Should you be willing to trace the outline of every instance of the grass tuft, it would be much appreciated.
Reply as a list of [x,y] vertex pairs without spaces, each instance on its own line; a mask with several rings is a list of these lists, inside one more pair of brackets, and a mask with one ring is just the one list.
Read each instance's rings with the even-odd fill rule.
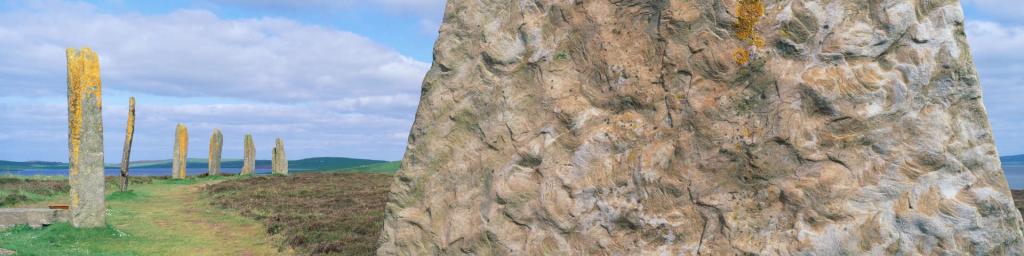
[[123,192],[117,191],[109,194],[106,198],[107,201],[133,201],[148,198],[148,195],[141,192],[137,192],[133,190]]
[[136,255],[131,253],[110,251],[104,248],[103,244],[115,244],[129,235],[109,225],[105,227],[81,229],[72,227],[69,223],[63,222],[37,229],[22,225],[13,227],[4,231],[0,232],[0,247],[16,251],[18,255]]

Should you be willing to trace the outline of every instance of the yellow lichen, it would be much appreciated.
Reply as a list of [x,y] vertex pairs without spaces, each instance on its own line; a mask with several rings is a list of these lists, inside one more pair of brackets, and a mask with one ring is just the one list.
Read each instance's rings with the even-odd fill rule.
[[67,64],[68,107],[69,147],[69,175],[73,177],[78,175],[78,158],[80,145],[81,131],[81,123],[82,123],[80,102],[81,98],[81,87],[82,62],[78,53],[73,49],[69,48],[66,50]]
[[[740,0],[737,9],[737,13],[736,36],[740,39],[756,48],[760,48],[765,46],[765,42],[763,38],[756,33],[755,28],[757,24],[765,13],[765,9],[761,0]],[[741,49],[734,52],[734,58],[740,65],[748,63],[750,58],[750,52],[745,49]]]
[[134,97],[130,97],[129,102],[129,114],[127,122],[126,137],[126,141],[132,141],[133,133],[134,133],[135,111],[135,101]]
[[87,95],[92,95],[96,103],[97,112],[100,112],[102,104],[101,84],[98,58],[95,52],[88,48],[84,48],[80,50],[66,48],[67,70],[68,102],[69,148],[69,175],[74,176],[78,175],[83,120],[82,115],[83,107],[83,103],[88,101]]
[[733,54],[733,58],[735,62],[741,65],[747,64],[749,61],[750,55],[748,50],[741,48],[736,50]]
[[187,145],[188,141],[187,128],[182,124],[178,124],[176,131],[176,138],[178,147],[176,148],[177,152],[177,159],[174,161],[179,161],[180,159],[180,164],[176,170],[174,171],[178,178],[182,178],[186,177],[185,171],[187,163]]

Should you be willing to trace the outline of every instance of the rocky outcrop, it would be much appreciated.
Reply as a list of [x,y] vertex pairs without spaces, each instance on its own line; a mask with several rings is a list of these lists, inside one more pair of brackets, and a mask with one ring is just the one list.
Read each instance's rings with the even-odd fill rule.
[[240,175],[254,175],[255,167],[255,148],[251,134],[246,134],[244,138],[243,161],[243,165],[240,172]]
[[121,183],[119,188],[121,192],[127,191],[128,181],[128,174],[129,168],[131,147],[133,139],[135,119],[135,98],[130,96],[129,103],[129,109],[128,113],[125,137],[120,168]]
[[177,179],[182,179],[187,177],[187,163],[188,141],[188,136],[187,129],[184,124],[178,123],[176,128],[175,138],[172,161],[172,178]]
[[64,209],[51,209],[29,208],[0,208],[0,229],[11,227],[18,225],[27,225],[33,227],[39,227],[44,225],[48,225],[59,222],[64,222],[69,221],[69,211]]
[[105,194],[103,136],[102,113],[102,86],[100,75],[99,59],[96,53],[87,47],[79,50],[73,49],[66,49],[67,62],[69,166],[70,200],[71,224],[76,227],[101,227],[105,225]]
[[273,149],[272,156],[272,174],[279,175],[288,175],[288,161],[284,149],[284,144],[282,138],[277,138]]
[[208,165],[208,175],[215,176],[221,174],[221,163],[223,144],[223,137],[222,133],[219,129],[215,128],[211,136],[209,148]]
[[696,0],[692,1],[449,1],[434,53],[434,63],[423,84],[422,96],[404,160],[392,186],[379,253],[384,255],[489,254],[732,255],[933,255],[940,254],[1015,255],[1024,253],[1020,214],[1014,207],[999,162],[964,33],[962,11],[957,1]]

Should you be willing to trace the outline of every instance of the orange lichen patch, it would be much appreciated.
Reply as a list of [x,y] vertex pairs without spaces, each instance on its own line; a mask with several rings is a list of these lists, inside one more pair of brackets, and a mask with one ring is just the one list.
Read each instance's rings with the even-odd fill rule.
[[82,113],[83,103],[88,101],[87,95],[92,95],[98,109],[102,105],[101,100],[101,87],[98,58],[95,52],[88,48],[84,48],[80,50],[66,48],[67,70],[68,102],[69,148],[69,175],[74,176],[78,174],[80,148],[83,122]]
[[[736,15],[738,20],[735,28],[737,37],[742,40],[752,45],[756,48],[760,48],[765,46],[765,42],[763,38],[756,34],[755,27],[765,13],[765,9],[761,0],[740,0],[737,9]],[[748,63],[750,58],[750,52],[745,49],[738,49],[733,53],[734,59],[737,63],[742,65]]]
[[763,39],[755,33],[755,26],[766,12],[761,0],[740,0],[737,10],[737,15],[738,21],[736,27],[736,33],[739,38],[758,47],[763,47],[764,43]]
[[734,51],[733,56],[734,61],[738,64],[743,65],[747,64],[749,62],[750,58],[750,54],[748,50],[741,48]]
[[130,97],[129,104],[129,113],[127,125],[126,136],[128,141],[130,141],[133,136],[134,129],[135,115],[135,101],[134,97]]
[[175,159],[176,161],[180,159],[181,163],[178,169],[173,171],[177,172],[178,177],[184,178],[186,175],[185,171],[187,163],[187,148],[188,139],[187,128],[182,124],[178,124],[176,130],[176,137],[178,148],[176,148],[178,154],[177,155],[179,159]]

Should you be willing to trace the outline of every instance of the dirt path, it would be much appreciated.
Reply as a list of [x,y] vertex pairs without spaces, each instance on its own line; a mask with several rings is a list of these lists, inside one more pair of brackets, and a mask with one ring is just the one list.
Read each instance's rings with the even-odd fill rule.
[[276,241],[265,233],[265,227],[257,222],[223,210],[216,209],[200,197],[202,186],[220,181],[210,181],[193,184],[177,184],[173,181],[158,181],[153,184],[138,185],[133,187],[136,197],[132,198],[113,198],[108,203],[108,223],[130,236],[124,249],[144,255],[271,255],[292,254],[288,252],[277,252]]

